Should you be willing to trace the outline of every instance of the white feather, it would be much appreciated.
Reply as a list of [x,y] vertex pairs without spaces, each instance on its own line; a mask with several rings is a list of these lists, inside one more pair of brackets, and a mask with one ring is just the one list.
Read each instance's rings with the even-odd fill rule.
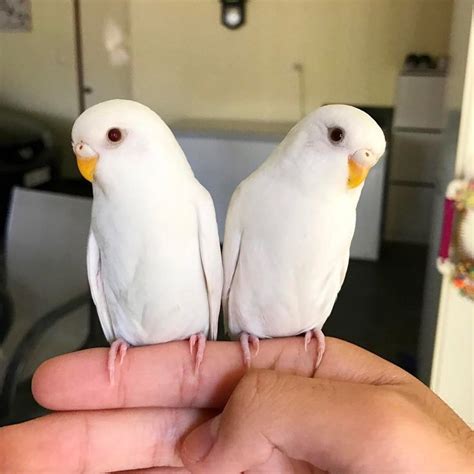
[[96,306],[97,311],[105,337],[110,342],[114,341],[116,338],[114,330],[105,299],[100,268],[100,252],[93,231],[90,230],[87,249],[87,271],[89,284],[93,301]]
[[[330,313],[345,276],[349,258],[349,249],[355,226],[357,204],[362,187],[347,189],[348,156],[360,150],[368,149],[378,158],[384,153],[385,141],[381,129],[367,114],[348,106],[325,106],[301,121],[288,135],[262,166],[240,184],[232,197],[227,216],[223,251],[224,267],[224,281],[223,302],[226,325],[231,336],[236,337],[243,331],[261,338],[295,335],[312,329],[320,329]],[[339,126],[347,132],[342,144],[336,146],[328,141],[328,128]]]
[[[73,141],[85,143],[100,155],[96,170],[93,188],[94,193],[88,261],[90,286],[106,336],[110,340],[122,338],[132,345],[143,345],[187,338],[199,332],[215,337],[217,330],[217,317],[222,285],[222,268],[213,203],[209,195],[196,180],[182,151],[169,129],[153,111],[135,102],[116,100],[94,106],[78,118],[73,129]],[[124,136],[123,142],[117,145],[107,142],[107,130],[115,127],[120,128]]]

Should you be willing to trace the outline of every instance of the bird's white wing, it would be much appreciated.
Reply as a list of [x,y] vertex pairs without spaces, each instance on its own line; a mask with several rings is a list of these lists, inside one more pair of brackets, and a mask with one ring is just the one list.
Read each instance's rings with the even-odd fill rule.
[[[344,258],[341,262],[340,283],[336,293],[336,299],[344,283],[347,272],[350,259],[350,252],[348,251]],[[333,305],[336,304],[334,300]]]
[[223,251],[224,283],[222,298],[222,303],[224,318],[225,331],[228,332],[228,319],[229,315],[228,306],[228,301],[230,290],[239,259],[242,232],[239,219],[240,211],[240,199],[241,185],[234,192],[230,201],[226,218]]
[[208,192],[203,188],[204,192],[199,200],[197,212],[198,218],[198,229],[200,253],[201,261],[204,272],[206,283],[209,304],[210,326],[210,340],[217,340],[218,324],[223,282],[223,273],[221,253],[215,211],[212,199]]
[[111,342],[115,340],[114,331],[107,307],[106,301],[104,293],[100,267],[101,266],[100,257],[100,251],[92,229],[91,228],[89,235],[87,251],[87,271],[89,284],[93,301],[94,301],[102,328],[105,336],[108,341]]
[[340,286],[341,288],[343,284],[347,273],[350,257],[350,252],[348,251],[344,257],[343,263],[341,267],[340,282]]

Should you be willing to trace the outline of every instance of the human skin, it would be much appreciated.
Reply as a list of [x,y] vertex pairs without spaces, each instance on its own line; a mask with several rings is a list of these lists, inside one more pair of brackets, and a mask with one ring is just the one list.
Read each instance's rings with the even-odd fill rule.
[[329,337],[325,355],[315,377],[313,371],[315,344],[305,353],[302,337],[262,341],[259,355],[253,358],[253,370],[247,372],[242,365],[240,347],[234,342],[209,342],[199,376],[195,376],[187,341],[130,349],[113,386],[109,383],[106,367],[107,349],[91,349],[54,358],[40,366],[33,379],[33,393],[40,404],[57,412],[36,420],[0,429],[0,472],[110,472],[148,469],[154,472],[238,473],[245,472],[423,473],[428,472],[470,473],[474,464],[474,436],[469,427],[446,405],[420,382],[399,368],[360,348]]

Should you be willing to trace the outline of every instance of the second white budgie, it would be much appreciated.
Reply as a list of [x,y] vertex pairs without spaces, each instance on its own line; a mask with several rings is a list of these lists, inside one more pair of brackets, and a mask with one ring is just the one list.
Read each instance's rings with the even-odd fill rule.
[[197,370],[203,357],[206,336],[216,339],[222,287],[222,263],[214,207],[210,195],[195,178],[183,152],[170,130],[157,114],[147,107],[136,102],[124,100],[112,100],[90,107],[76,120],[72,132],[73,147],[81,174],[93,184],[93,202],[87,261],[88,277],[92,295],[106,337],[111,344],[108,363],[110,378],[113,382],[117,352],[122,360],[129,345],[145,345],[190,338],[190,349],[194,357]]
[[356,221],[356,209],[366,176],[385,151],[385,138],[382,130],[368,114],[356,108],[344,105],[328,105],[318,109],[299,122],[263,164],[238,186],[232,197],[227,215],[223,250],[224,270],[223,308],[227,332],[235,339],[240,337],[245,364],[249,367],[251,358],[249,342],[258,348],[259,338],[283,337],[305,333],[305,348],[314,336],[318,342],[316,368],[320,365],[326,344],[321,328],[330,314],[345,277],[349,259],[349,252]]

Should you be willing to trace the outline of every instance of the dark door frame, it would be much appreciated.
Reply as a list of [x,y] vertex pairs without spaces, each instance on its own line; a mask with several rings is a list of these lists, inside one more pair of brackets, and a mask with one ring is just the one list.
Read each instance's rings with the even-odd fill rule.
[[84,72],[83,47],[81,15],[81,9],[80,0],[73,0],[73,15],[75,39],[76,66],[77,76],[78,96],[79,114],[85,110],[85,95]]

